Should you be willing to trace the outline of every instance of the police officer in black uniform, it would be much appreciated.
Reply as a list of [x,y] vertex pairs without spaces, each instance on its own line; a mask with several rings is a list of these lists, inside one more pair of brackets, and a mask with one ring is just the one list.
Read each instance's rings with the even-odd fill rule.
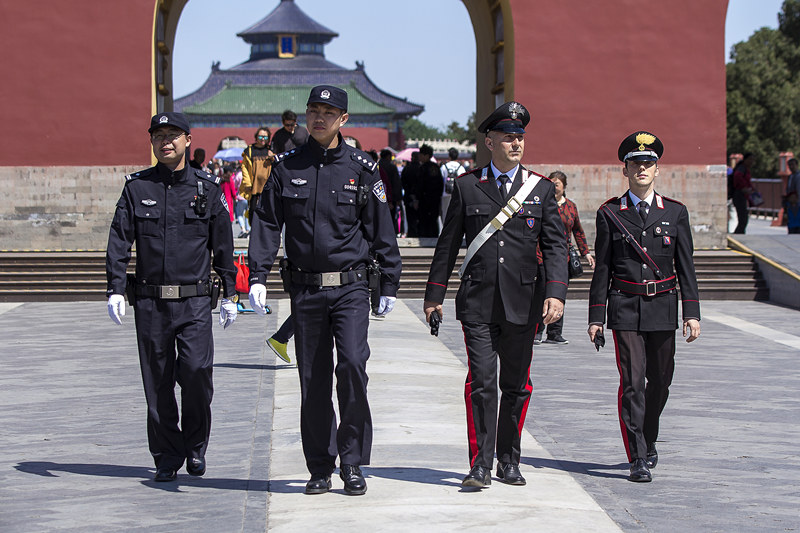
[[[489,236],[462,270],[460,287],[456,296],[456,318],[462,322],[469,365],[465,388],[470,471],[461,484],[465,487],[483,488],[491,483],[491,472],[495,449],[498,462],[497,477],[507,484],[523,486],[526,482],[519,469],[521,433],[532,388],[529,374],[536,326],[541,315],[546,325],[561,318],[567,288],[566,237],[556,203],[553,183],[543,176],[527,171],[520,163],[524,149],[524,129],[530,119],[528,111],[516,101],[500,105],[477,129],[486,134],[485,144],[492,154],[491,164],[457,178],[431,265],[423,308],[429,323],[432,312],[441,313],[448,282],[465,235],[468,246],[474,246],[484,234]],[[541,243],[546,279],[544,295],[537,294],[537,242]],[[498,358],[500,363],[499,386],[502,393],[498,414]],[[531,190],[517,199],[520,188],[530,186]],[[501,215],[508,217],[501,226]]]
[[[372,438],[372,422],[366,393],[367,385],[366,363],[370,353],[367,338],[370,305],[366,270],[371,251],[381,265],[380,283],[381,299],[379,312],[388,313],[393,308],[401,269],[401,261],[385,192],[375,163],[369,155],[346,144],[338,130],[347,122],[347,92],[334,86],[322,85],[313,88],[308,99],[306,118],[311,137],[305,145],[279,155],[256,210],[249,244],[250,300],[253,308],[263,315],[266,296],[265,281],[280,245],[281,228],[285,226],[285,251],[288,258],[297,363],[301,386],[301,433],[306,464],[311,476],[305,488],[307,495],[329,492],[338,454],[345,492],[353,495],[364,494],[367,488],[360,466],[369,464]],[[335,371],[341,423],[337,426],[332,400],[332,375]],[[335,368],[333,360],[334,341],[337,357]]]
[[[113,321],[120,325],[126,309],[123,294],[127,293],[134,309],[141,368],[148,410],[147,425],[149,447],[156,466],[155,482],[173,481],[185,459],[188,474],[199,477],[205,473],[205,458],[211,423],[213,345],[211,317],[212,294],[219,285],[212,283],[210,269],[213,251],[213,268],[220,277],[224,296],[220,313],[220,324],[228,328],[237,315],[232,234],[228,207],[217,177],[187,165],[186,152],[191,143],[190,126],[184,114],[166,112],[153,116],[149,130],[153,152],[158,162],[156,166],[127,176],[111,225],[106,257],[108,312]],[[126,272],[134,242],[137,252],[135,279],[127,279]],[[180,427],[175,391],[176,379],[181,388],[181,406]]]
[[590,290],[588,334],[593,342],[602,337],[604,321],[613,332],[621,381],[619,392],[619,411],[623,440],[630,465],[629,481],[648,482],[652,479],[650,470],[659,460],[655,444],[658,436],[660,415],[666,403],[674,371],[675,331],[678,326],[678,298],[676,286],[679,281],[683,316],[683,334],[690,343],[700,335],[700,309],[697,283],[693,262],[693,241],[687,208],[679,202],[658,194],[655,190],[655,180],[659,173],[658,162],[664,151],[662,142],[652,133],[640,130],[624,138],[617,154],[624,165],[622,171],[629,183],[629,189],[622,197],[609,199],[598,211],[596,245],[597,258]]

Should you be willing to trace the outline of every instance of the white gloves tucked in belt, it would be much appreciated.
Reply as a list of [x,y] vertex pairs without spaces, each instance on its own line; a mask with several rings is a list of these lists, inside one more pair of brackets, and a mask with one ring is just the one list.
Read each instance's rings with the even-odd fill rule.
[[229,299],[223,298],[221,303],[219,324],[225,329],[234,323],[238,313],[238,308],[236,303]]
[[256,283],[251,285],[249,293],[249,299],[251,307],[260,315],[267,315],[266,306],[266,301],[267,291],[265,285]]
[[122,325],[122,319],[121,317],[125,315],[126,305],[124,296],[119,294],[112,294],[108,299],[107,305],[109,317],[118,325]]

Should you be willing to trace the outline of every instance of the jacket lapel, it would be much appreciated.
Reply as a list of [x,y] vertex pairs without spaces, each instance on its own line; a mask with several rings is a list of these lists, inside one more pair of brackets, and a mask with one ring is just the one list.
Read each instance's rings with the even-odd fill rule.
[[648,229],[659,222],[664,217],[666,210],[664,207],[664,202],[662,197],[656,192],[654,196],[653,204],[650,208],[644,229]]
[[489,165],[483,168],[477,184],[477,188],[494,202],[500,206],[505,205],[499,189],[496,184],[496,179],[493,174]]

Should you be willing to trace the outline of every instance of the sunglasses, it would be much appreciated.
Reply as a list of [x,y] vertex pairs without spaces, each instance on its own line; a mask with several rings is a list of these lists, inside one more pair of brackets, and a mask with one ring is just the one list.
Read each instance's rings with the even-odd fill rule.
[[258,138],[256,139],[263,140],[269,140],[269,136],[264,136],[260,135],[256,137]]

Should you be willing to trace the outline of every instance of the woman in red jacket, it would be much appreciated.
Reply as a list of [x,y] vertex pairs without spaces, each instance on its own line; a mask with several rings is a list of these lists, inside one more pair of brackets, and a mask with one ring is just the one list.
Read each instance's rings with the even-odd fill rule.
[[[589,264],[593,269],[595,261],[589,250],[584,230],[581,225],[576,204],[564,195],[567,184],[567,177],[562,171],[554,171],[547,177],[555,184],[555,194],[559,211],[565,230],[568,243],[570,243],[573,234],[580,254],[585,257]],[[565,344],[569,342],[562,337],[563,325],[563,316],[557,321],[547,326],[547,339],[543,342],[555,344]]]

